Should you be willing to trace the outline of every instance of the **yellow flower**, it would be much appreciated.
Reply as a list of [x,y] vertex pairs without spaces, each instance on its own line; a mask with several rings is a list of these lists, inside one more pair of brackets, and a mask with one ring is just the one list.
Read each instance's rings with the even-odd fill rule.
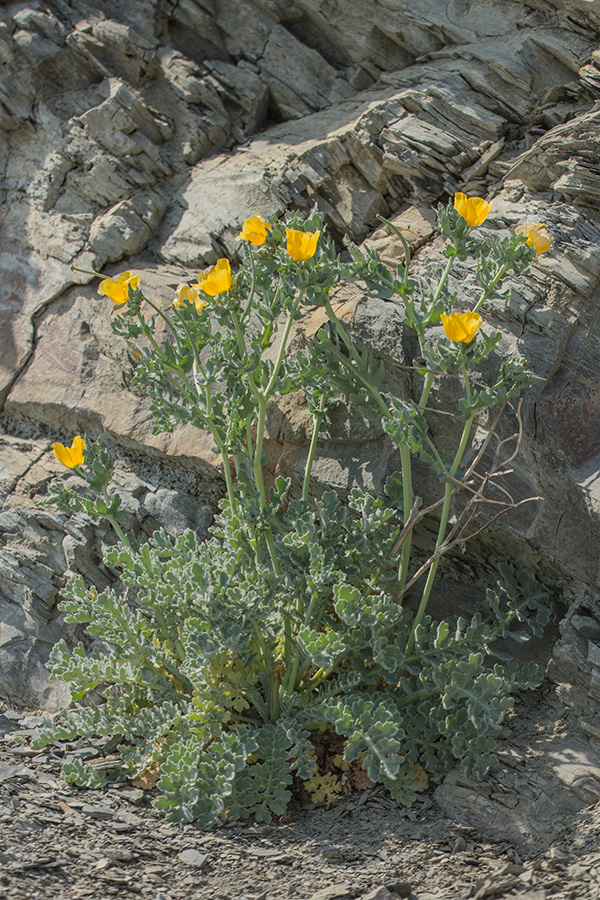
[[471,198],[467,198],[465,194],[459,192],[454,195],[454,207],[462,218],[466,221],[469,227],[474,227],[482,224],[487,217],[493,204],[477,197]]
[[482,319],[480,315],[471,311],[465,313],[455,312],[447,316],[442,313],[441,318],[445,334],[451,341],[455,342],[468,343],[472,341],[479,327],[482,323]]
[[84,451],[86,446],[82,437],[78,435],[74,437],[71,447],[66,447],[60,443],[53,443],[52,446],[55,456],[62,465],[70,469],[82,465],[85,460]]
[[286,228],[287,244],[287,251],[294,261],[304,261],[310,259],[315,254],[318,240],[321,232],[319,230],[314,233],[300,231]]
[[206,301],[202,300],[199,295],[198,290],[199,285],[197,284],[190,285],[186,284],[179,284],[176,290],[176,298],[173,302],[173,307],[178,308],[188,303],[194,304],[198,313],[207,305]]
[[264,244],[268,235],[268,230],[272,230],[272,226],[260,215],[256,215],[245,219],[242,230],[236,239],[239,240],[244,240],[249,242],[256,246],[260,246]]
[[140,279],[140,275],[134,275],[130,270],[122,273],[115,279],[106,279],[101,282],[98,287],[98,293],[109,297],[113,302],[121,305],[126,303],[129,298],[129,288],[136,289],[139,287]]
[[232,280],[229,260],[225,258],[220,258],[214,266],[200,273],[197,287],[202,290],[207,294],[213,297],[230,290]]
[[525,236],[529,247],[534,247],[538,255],[549,250],[553,242],[554,238],[549,235],[544,224],[530,221],[527,221],[516,228],[516,233]]

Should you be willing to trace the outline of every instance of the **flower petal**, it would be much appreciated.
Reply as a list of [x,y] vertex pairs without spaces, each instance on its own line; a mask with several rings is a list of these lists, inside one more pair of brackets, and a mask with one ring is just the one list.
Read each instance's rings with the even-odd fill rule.
[[306,261],[314,256],[321,231],[319,230],[313,233],[286,228],[287,246],[287,252],[294,261]]
[[447,316],[442,314],[441,319],[445,334],[452,341],[458,343],[470,343],[473,339],[479,327],[482,323],[482,317],[477,313],[470,311],[465,313],[455,312]]
[[74,437],[71,447],[66,447],[60,443],[53,443],[52,446],[55,456],[61,464],[70,469],[83,464],[85,460],[84,452],[86,447],[82,437],[78,435]]
[[198,284],[200,289],[210,296],[216,296],[229,290],[231,286],[232,280],[230,264],[228,258],[220,258],[214,266],[199,275]]
[[528,246],[535,248],[537,255],[549,251],[554,239],[546,230],[545,224],[531,221],[527,221],[516,228],[516,233],[526,237]]
[[474,227],[483,223],[491,210],[492,204],[481,198],[467,198],[464,193],[458,192],[454,195],[454,207],[459,214],[467,223],[468,227]]

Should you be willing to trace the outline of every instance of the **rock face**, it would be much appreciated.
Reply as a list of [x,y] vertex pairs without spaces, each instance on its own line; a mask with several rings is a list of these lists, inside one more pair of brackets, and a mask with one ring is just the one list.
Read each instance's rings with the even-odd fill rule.
[[[105,432],[123,458],[119,470],[128,507],[147,531],[156,526],[206,528],[220,487],[210,440],[185,429],[153,436],[146,403],[130,386],[130,362],[109,328],[110,311],[80,269],[142,270],[145,290],[159,303],[170,303],[175,285],[225,253],[235,259],[240,221],[258,211],[267,216],[319,204],[335,238],[369,239],[391,260],[399,252],[395,241],[376,225],[378,213],[394,219],[412,245],[417,269],[425,274],[440,256],[431,207],[458,189],[495,199],[487,228],[504,232],[527,217],[544,221],[555,238],[555,251],[536,261],[529,276],[488,307],[488,317],[503,333],[502,351],[525,354],[541,380],[524,405],[525,438],[512,483],[523,495],[541,494],[545,501],[512,518],[472,552],[472,572],[484,572],[505,549],[516,550],[548,581],[569,585],[569,609],[549,668],[591,753],[600,751],[600,734],[592,719],[600,682],[600,394],[598,388],[600,281],[600,3],[581,0],[344,0],[143,0],[55,1],[4,4],[0,20],[0,167],[3,187],[0,298],[0,393],[4,435],[0,443],[0,623],[0,693],[16,703],[53,706],[61,702],[61,688],[48,684],[43,664],[51,645],[64,630],[56,605],[65,571],[75,569],[99,584],[112,576],[98,562],[102,533],[34,505],[53,469],[49,444],[82,431]],[[396,463],[382,434],[352,435],[340,420],[321,444],[315,470],[324,483],[346,488],[359,478],[376,489]],[[351,324],[356,336],[392,363],[406,361],[395,304],[359,298]],[[270,415],[269,465],[293,469],[306,451],[306,420],[293,405]],[[454,276],[468,296],[474,287],[457,265]],[[416,392],[419,386],[398,375],[393,389]]]

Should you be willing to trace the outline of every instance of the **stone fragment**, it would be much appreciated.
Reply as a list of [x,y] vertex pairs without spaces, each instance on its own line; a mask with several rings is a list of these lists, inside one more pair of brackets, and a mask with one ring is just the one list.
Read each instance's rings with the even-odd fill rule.
[[206,864],[208,860],[208,855],[192,848],[187,848],[178,853],[177,859],[186,864],[198,868],[203,868]]
[[309,900],[335,900],[353,897],[354,893],[350,887],[344,883],[333,885],[323,888],[319,890],[310,896]]
[[361,900],[393,900],[394,896],[398,896],[397,893],[389,890],[383,886],[375,888],[366,894],[362,895]]
[[115,812],[106,806],[98,805],[84,804],[80,811],[84,815],[94,819],[108,819],[106,820],[114,819],[116,816]]

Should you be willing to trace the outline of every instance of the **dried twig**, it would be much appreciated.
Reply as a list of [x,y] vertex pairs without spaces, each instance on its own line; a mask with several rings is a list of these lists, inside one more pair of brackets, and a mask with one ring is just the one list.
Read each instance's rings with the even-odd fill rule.
[[[522,399],[515,407],[509,403],[503,405],[496,416],[481,447],[466,472],[463,481],[446,475],[456,486],[453,492],[453,498],[463,491],[468,491],[469,498],[458,515],[450,532],[436,550],[418,569],[410,579],[394,597],[399,600],[429,569],[436,560],[456,547],[460,547],[480,534],[505,514],[517,509],[526,503],[541,500],[538,496],[530,497],[517,501],[509,491],[497,483],[497,479],[512,473],[511,464],[519,452],[523,437],[522,410]],[[419,520],[442,506],[443,499],[421,511],[419,497],[390,553],[390,559],[399,553],[404,542]],[[496,433],[502,414],[508,405],[517,420],[517,430],[507,438],[500,438]],[[480,463],[493,439],[497,440],[496,447],[490,464],[484,474],[477,473],[476,466]],[[485,506],[498,510],[474,531],[467,533],[474,520]],[[506,458],[500,459],[503,452],[510,444],[514,444]],[[506,499],[499,499],[489,496],[490,491],[496,491]],[[383,571],[390,567],[388,562]],[[479,482],[478,487],[473,482]]]

